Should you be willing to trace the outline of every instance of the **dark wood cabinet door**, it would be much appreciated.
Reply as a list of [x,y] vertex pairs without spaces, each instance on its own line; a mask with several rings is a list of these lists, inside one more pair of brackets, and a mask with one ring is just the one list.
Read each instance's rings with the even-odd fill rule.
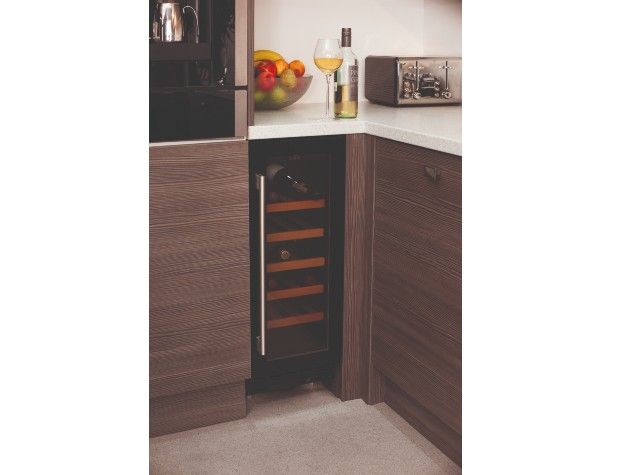
[[373,364],[386,380],[385,401],[412,421],[416,427],[454,460],[461,462],[461,158],[405,144],[377,138],[374,145],[375,161],[375,189],[373,260],[373,309],[372,336]]
[[169,396],[216,386],[241,383],[250,376],[250,340],[248,170],[248,147],[245,141],[150,147],[150,397]]

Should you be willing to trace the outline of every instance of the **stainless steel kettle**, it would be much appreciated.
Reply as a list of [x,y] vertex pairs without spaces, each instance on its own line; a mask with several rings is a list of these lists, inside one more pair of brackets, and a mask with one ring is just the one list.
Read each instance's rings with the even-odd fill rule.
[[192,6],[187,5],[182,8],[181,4],[177,2],[158,2],[154,14],[152,29],[152,38],[154,41],[169,42],[182,42],[185,36],[184,13],[187,9],[191,9],[195,17],[196,29],[194,39],[195,44],[199,42],[199,24],[197,12]]

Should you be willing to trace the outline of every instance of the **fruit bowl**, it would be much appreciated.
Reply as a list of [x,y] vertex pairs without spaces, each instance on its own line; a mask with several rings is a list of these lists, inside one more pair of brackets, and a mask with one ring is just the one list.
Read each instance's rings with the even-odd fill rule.
[[295,84],[291,81],[283,81],[283,79],[277,77],[273,78],[273,87],[271,84],[271,77],[267,83],[262,86],[256,81],[255,86],[254,101],[256,110],[277,110],[288,106],[299,100],[307,92],[312,80],[312,75],[305,75],[301,77],[295,77]]

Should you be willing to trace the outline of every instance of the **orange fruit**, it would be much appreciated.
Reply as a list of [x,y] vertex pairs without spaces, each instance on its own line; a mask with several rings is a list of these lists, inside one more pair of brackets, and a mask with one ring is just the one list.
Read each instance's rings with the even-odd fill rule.
[[280,59],[275,61],[275,63],[277,71],[277,76],[280,77],[285,70],[289,68],[289,64],[283,59]]
[[305,67],[303,63],[299,60],[294,60],[289,63],[289,68],[294,72],[296,77],[301,77],[304,75],[305,71]]

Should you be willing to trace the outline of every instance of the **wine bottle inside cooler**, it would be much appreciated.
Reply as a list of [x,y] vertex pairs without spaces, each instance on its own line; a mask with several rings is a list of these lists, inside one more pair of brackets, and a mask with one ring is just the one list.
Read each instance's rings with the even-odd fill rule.
[[266,176],[269,182],[272,192],[277,192],[299,199],[319,198],[322,194],[316,190],[301,177],[289,171],[285,166],[274,163],[267,165]]
[[285,261],[295,259],[298,254],[295,245],[289,244],[282,244],[277,247],[274,251],[274,261]]

